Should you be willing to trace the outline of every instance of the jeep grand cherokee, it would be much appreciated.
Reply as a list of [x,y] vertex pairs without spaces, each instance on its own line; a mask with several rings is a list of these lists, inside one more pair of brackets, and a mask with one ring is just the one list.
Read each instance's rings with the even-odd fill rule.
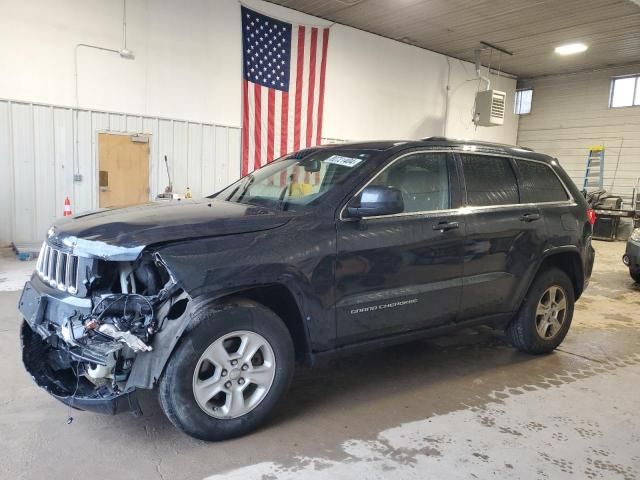
[[532,354],[549,353],[562,342],[571,324],[575,302],[586,288],[595,255],[591,245],[593,216],[579,191],[555,159],[520,147],[432,138],[420,141],[357,143],[313,148],[290,154],[256,171],[206,199],[165,204],[155,204],[80,214],[51,226],[32,277],[25,286],[18,306],[24,319],[21,331],[24,364],[36,382],[53,396],[74,408],[109,413],[140,410],[135,397],[137,390],[158,388],[161,406],[171,422],[191,436],[215,441],[245,434],[264,422],[288,389],[296,362],[314,365],[331,356],[481,324],[504,328],[514,347]]

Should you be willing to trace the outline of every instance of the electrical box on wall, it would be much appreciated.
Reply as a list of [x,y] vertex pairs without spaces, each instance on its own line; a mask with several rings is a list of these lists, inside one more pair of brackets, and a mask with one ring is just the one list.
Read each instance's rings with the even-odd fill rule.
[[476,97],[475,106],[474,123],[479,126],[496,126],[504,124],[506,93],[498,90],[485,90],[477,93]]

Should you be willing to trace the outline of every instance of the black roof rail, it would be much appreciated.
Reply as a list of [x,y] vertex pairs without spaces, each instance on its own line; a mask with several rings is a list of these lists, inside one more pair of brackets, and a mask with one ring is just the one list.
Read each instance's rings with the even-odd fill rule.
[[474,140],[470,139],[459,139],[451,138],[440,136],[434,136],[430,137],[424,138],[420,141],[436,141],[456,143],[472,143],[484,145],[489,146],[504,147],[509,148],[516,148],[532,152],[535,152],[532,148],[515,145],[506,144],[491,142]]

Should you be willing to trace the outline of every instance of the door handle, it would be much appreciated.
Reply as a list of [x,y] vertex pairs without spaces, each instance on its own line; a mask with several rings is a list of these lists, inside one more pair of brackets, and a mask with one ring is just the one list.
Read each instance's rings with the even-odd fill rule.
[[524,213],[520,218],[521,221],[528,222],[539,220],[541,216],[540,215],[539,213]]
[[448,222],[444,221],[433,225],[433,230],[438,230],[442,232],[459,228],[459,223],[457,222]]

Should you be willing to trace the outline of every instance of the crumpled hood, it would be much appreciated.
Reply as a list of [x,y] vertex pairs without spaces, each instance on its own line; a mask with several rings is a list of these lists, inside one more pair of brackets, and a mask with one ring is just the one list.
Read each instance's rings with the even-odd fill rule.
[[62,244],[72,249],[74,254],[84,256],[105,258],[122,261],[135,259],[145,247],[153,244],[187,239],[244,233],[266,230],[278,227],[288,222],[291,216],[260,207],[204,198],[200,200],[192,200],[155,203],[117,209],[103,209],[79,214],[73,217],[57,221],[49,232],[49,241],[54,244]]

